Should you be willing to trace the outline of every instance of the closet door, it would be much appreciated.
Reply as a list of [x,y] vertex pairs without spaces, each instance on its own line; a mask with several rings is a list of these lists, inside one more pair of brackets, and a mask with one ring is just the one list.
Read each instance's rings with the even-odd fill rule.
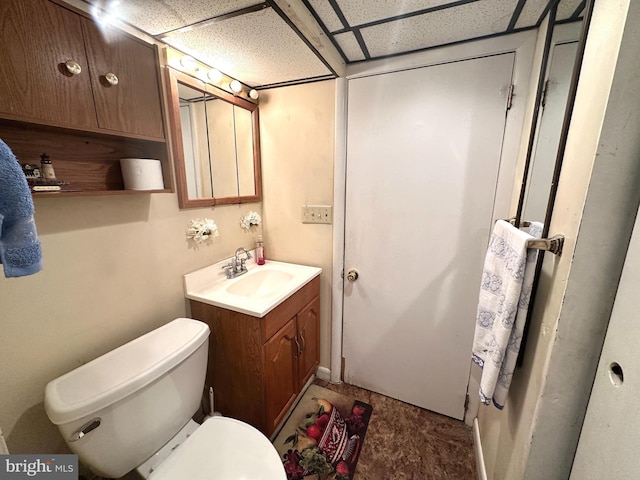
[[[463,416],[482,267],[491,227],[507,110],[507,100],[515,56],[511,53],[349,80],[345,231],[344,337],[345,381],[461,420]],[[351,267],[358,271],[358,279],[347,280]]]

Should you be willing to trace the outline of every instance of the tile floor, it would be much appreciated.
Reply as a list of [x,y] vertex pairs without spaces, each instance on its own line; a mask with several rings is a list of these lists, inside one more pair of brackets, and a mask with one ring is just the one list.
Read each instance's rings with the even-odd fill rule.
[[373,411],[356,471],[354,480],[438,480],[442,479],[473,480],[477,478],[471,429],[462,422],[402,402],[370,391],[346,384],[333,384],[316,378],[315,383],[321,386],[358,399],[372,405]]

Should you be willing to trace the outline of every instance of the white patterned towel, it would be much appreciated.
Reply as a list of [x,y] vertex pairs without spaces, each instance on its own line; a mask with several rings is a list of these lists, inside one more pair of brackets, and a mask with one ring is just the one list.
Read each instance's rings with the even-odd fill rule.
[[[500,220],[494,225],[484,264],[480,291],[472,355],[473,360],[483,368],[479,394],[482,403],[488,404],[492,401],[497,408],[502,409],[505,402],[517,359],[528,309],[538,250],[527,250],[526,243],[535,236],[518,229],[506,221]],[[538,223],[528,229],[539,239],[541,231]]]

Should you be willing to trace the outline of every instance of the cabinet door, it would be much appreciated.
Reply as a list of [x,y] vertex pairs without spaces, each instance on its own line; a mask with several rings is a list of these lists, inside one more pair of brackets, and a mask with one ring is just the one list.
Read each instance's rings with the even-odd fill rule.
[[298,360],[299,372],[299,389],[303,388],[305,384],[318,367],[320,355],[319,349],[320,343],[319,332],[320,310],[320,304],[319,297],[317,297],[298,313],[297,318],[298,339],[301,349],[301,353]]
[[298,349],[296,343],[296,323],[294,317],[264,344],[265,366],[266,410],[266,434],[270,435],[297,397],[297,373],[296,362]]
[[[0,51],[2,55],[2,74],[0,78],[0,113],[6,118],[74,127],[96,127],[95,112],[81,27],[81,16],[46,0],[1,0],[0,5]],[[78,74],[69,73],[65,65],[67,61],[77,62],[81,70]]]
[[[83,19],[86,47],[94,94],[99,128],[156,138],[164,138],[156,49],[150,45],[109,28],[101,30],[96,24],[87,19]],[[117,76],[117,85],[109,84],[110,74]]]

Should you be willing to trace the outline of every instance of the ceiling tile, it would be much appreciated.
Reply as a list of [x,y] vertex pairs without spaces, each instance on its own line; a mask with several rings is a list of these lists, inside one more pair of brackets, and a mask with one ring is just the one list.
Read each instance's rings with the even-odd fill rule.
[[453,2],[453,0],[379,0],[375,2],[371,2],[371,0],[336,0],[339,6],[350,26],[356,26],[392,17],[448,4]]
[[333,36],[339,45],[346,57],[349,62],[364,60],[365,56],[355,36],[352,32],[347,32]]
[[166,37],[164,41],[178,49],[193,56],[248,85],[256,87],[324,76],[332,73],[278,14],[271,7],[262,10],[235,17]]
[[571,17],[576,10],[582,2],[582,0],[561,0],[558,6],[557,15],[557,20],[565,20]]
[[[128,0],[119,4],[119,18],[152,35],[156,35],[204,20],[262,3],[260,0],[188,0]],[[99,0],[92,0],[93,4],[100,5],[106,3]]]
[[550,0],[528,0],[521,12],[515,26],[517,28],[527,28],[536,25],[548,4]]
[[438,45],[442,45],[473,38],[504,32],[508,26],[518,0],[483,0],[404,19],[372,26],[361,30],[366,45],[372,58],[421,49]]
[[345,27],[333,8],[329,2],[325,0],[309,0],[309,3],[321,19],[327,29],[331,32],[343,29]]

